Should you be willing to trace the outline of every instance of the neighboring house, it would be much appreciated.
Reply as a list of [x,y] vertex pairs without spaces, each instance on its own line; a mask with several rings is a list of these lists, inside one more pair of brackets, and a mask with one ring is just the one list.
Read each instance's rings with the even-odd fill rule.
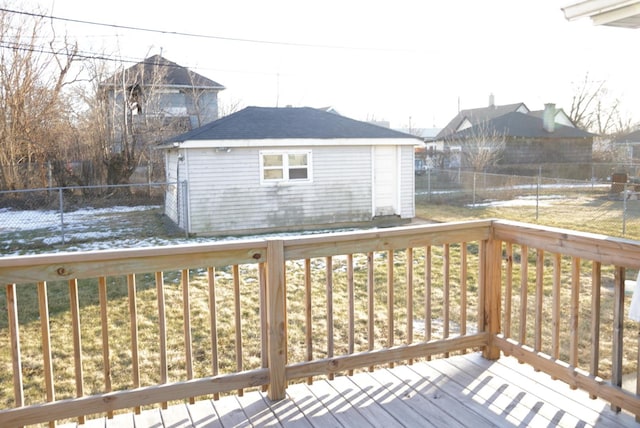
[[[576,127],[562,109],[556,109],[554,104],[545,104],[545,110],[530,111],[524,103],[495,106],[491,101],[488,107],[460,111],[436,137],[436,141],[442,142],[446,150],[463,152],[473,150],[473,144],[483,139],[501,140],[500,153],[495,162],[499,165],[513,165],[555,163],[591,162],[592,156],[593,135]],[[489,151],[492,147],[489,142],[486,147]]]
[[420,138],[422,141],[415,146],[415,175],[424,175],[428,170],[439,166],[437,159],[439,158],[439,154],[442,153],[442,141],[438,144],[435,140],[436,135],[440,132],[441,128],[396,128],[396,130],[416,136]]
[[628,160],[636,160],[640,159],[640,130],[637,130],[615,138],[613,142],[616,149],[616,152],[620,153],[620,152],[624,153],[623,159]]
[[417,137],[313,108],[280,108],[249,107],[169,140],[158,146],[164,151],[167,182],[180,183],[167,189],[165,214],[181,228],[190,233],[204,235],[223,235],[341,227],[361,225],[402,223],[414,217],[414,148]]
[[132,143],[141,146],[152,141],[157,142],[200,126],[218,118],[218,92],[225,89],[222,85],[214,81],[166,59],[159,55],[154,55],[114,75],[100,83],[100,88],[107,101],[106,113],[112,140],[116,145],[116,152],[118,144],[122,146]]

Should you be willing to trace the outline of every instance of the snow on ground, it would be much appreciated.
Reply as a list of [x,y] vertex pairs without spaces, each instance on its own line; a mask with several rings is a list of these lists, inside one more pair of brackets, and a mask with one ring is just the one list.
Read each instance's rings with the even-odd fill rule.
[[507,207],[530,206],[538,206],[542,207],[547,206],[551,206],[554,201],[561,201],[566,199],[566,196],[556,195],[546,195],[544,196],[524,196],[509,200],[491,201],[481,203],[471,204],[468,206],[483,207]]
[[[264,238],[275,236],[287,236],[335,232],[339,230],[333,229],[245,236],[209,237],[187,237],[182,233],[170,235],[161,220],[161,206],[118,206],[109,208],[85,208],[71,212],[65,212],[62,217],[59,212],[50,210],[14,210],[6,208],[0,209],[0,257],[43,253],[88,251],[127,248],[148,247]],[[355,229],[339,229],[345,231]]]
[[60,211],[52,210],[14,210],[10,208],[0,208],[0,232],[17,231],[24,231],[36,229],[59,229],[62,218],[65,223],[78,225],[87,223],[99,216],[111,213],[119,213],[136,212],[160,208],[157,206],[117,206],[106,208],[97,208],[87,207],[71,212],[66,212],[61,215]]
[[[248,239],[305,234],[335,232],[335,229],[304,232],[223,237],[187,237],[183,235],[169,236],[158,220],[161,206],[117,206],[108,208],[85,208],[62,214],[53,210],[15,210],[8,208],[0,208],[0,256],[5,256],[68,251],[74,252],[120,248],[148,247]],[[484,207],[545,206],[549,205],[556,201],[562,201],[567,198],[560,195],[548,195],[543,197],[525,196],[505,201],[493,201],[474,204],[478,207]],[[156,230],[148,228],[151,223],[156,223]]]
[[[159,210],[159,206],[118,206],[106,208],[94,208],[88,207],[62,214],[54,210],[16,210],[8,208],[0,208],[0,252],[2,256],[31,254],[47,252],[72,251],[84,251],[109,248],[160,245],[168,245],[169,240],[160,238],[150,243],[145,243],[145,239],[136,239],[145,236],[140,234],[140,216],[151,218],[153,210]],[[131,223],[131,214],[138,214],[138,224]]]

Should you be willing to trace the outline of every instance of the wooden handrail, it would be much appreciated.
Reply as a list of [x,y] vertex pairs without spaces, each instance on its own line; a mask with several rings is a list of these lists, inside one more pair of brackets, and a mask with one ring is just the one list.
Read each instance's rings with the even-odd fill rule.
[[[14,383],[14,407],[0,411],[0,426],[16,426],[74,417],[81,421],[89,414],[100,413],[112,417],[117,410],[186,399],[236,390],[240,395],[246,388],[265,387],[272,401],[285,397],[287,383],[366,368],[481,349],[485,358],[497,359],[503,351],[574,386],[609,400],[615,410],[623,408],[640,414],[638,396],[620,391],[624,342],[624,270],[640,268],[640,242],[501,220],[474,221],[259,240],[0,258],[0,282],[6,283],[7,315],[6,335],[11,346],[3,358],[11,359]],[[76,367],[70,380],[74,387],[71,392],[58,391],[51,354],[58,330],[53,330],[48,290],[62,282],[68,287],[67,311],[70,315],[70,356]],[[42,350],[45,403],[25,396],[21,343],[32,334],[39,334]],[[32,287],[39,292],[37,330],[18,315],[23,291]],[[95,287],[96,337],[84,337],[85,308],[78,290]],[[602,327],[612,328],[612,351],[603,358],[599,339],[591,341],[586,353],[578,331],[588,321],[590,334],[598,336]],[[610,297],[599,288],[613,282],[613,315],[611,324],[602,319],[602,300]],[[242,290],[255,282],[256,306],[248,308],[241,301]],[[601,360],[613,361],[610,384],[603,386]],[[88,357],[99,359],[100,373],[81,371]],[[151,326],[158,352],[151,360],[146,345]],[[114,322],[111,307],[125,301],[125,316]],[[167,322],[175,308],[181,316],[180,333]],[[180,364],[170,362],[169,346],[179,348]],[[86,397],[88,377],[103,376],[92,388],[91,395]],[[203,374],[196,355],[211,354]],[[580,293],[594,286],[588,304],[580,302]],[[123,285],[121,297],[108,297],[116,283]],[[92,343],[102,351],[88,356],[85,348]],[[148,370],[153,360],[152,385],[142,377]],[[206,306],[206,319],[194,316],[195,309]],[[122,358],[126,358],[128,373],[123,387]],[[254,321],[244,320],[244,313],[257,313]],[[140,309],[146,301],[153,305],[153,311]],[[234,357],[221,360],[227,348]]]
[[[515,304],[520,314],[517,319],[519,334],[517,340],[511,336],[511,326],[505,327],[494,342],[504,353],[516,356],[519,360],[566,382],[573,388],[584,388],[593,398],[600,397],[610,401],[613,411],[625,409],[640,415],[640,397],[621,390],[624,363],[623,358],[624,353],[625,273],[627,269],[638,269],[640,265],[640,242],[631,240],[496,219],[493,223],[493,238],[506,244],[508,256],[506,272],[513,276],[513,246],[519,247],[521,281],[518,285],[520,292],[518,298],[511,288],[516,287],[509,276],[506,282],[510,288],[505,294],[510,300],[504,304],[510,311],[504,318],[512,325],[511,306]],[[600,337],[603,325],[602,300],[607,298],[612,309],[611,322],[606,325],[610,332],[611,351],[601,349]],[[535,270],[534,320],[530,320],[528,271],[533,263]],[[544,289],[552,292],[547,317],[543,316]],[[600,367],[603,351],[611,365],[610,369]],[[611,288],[611,293],[601,293],[605,277]],[[551,331],[549,343],[543,344],[543,331]],[[590,332],[587,339],[581,336],[581,330]],[[636,338],[636,332],[630,332],[626,339]],[[551,280],[546,279],[547,268],[551,270]],[[610,379],[605,386],[600,376]],[[561,349],[561,339],[569,346]],[[530,260],[535,251],[535,263]],[[590,275],[584,274],[590,266]],[[584,304],[582,299],[590,299]]]

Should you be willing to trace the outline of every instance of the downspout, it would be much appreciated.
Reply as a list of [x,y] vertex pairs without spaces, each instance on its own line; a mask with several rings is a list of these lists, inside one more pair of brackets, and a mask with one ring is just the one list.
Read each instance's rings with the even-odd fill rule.
[[376,193],[375,170],[376,166],[375,157],[375,146],[371,145],[370,148],[370,153],[371,159],[370,163],[371,173],[371,219],[373,220],[376,216]]
[[179,148],[176,151],[176,180],[175,178],[176,184],[176,212],[177,222],[178,228],[180,225],[181,217],[180,202],[182,194],[180,186],[180,157]]
[[[180,175],[180,164],[187,161],[185,159],[186,154],[186,150],[182,150],[182,154],[179,149],[177,159],[176,171],[177,175],[177,184],[179,187],[179,192],[182,196],[182,210],[178,210],[178,216],[182,218],[183,226],[187,239],[189,236],[189,220],[188,197],[188,178],[182,179]],[[188,175],[188,168],[185,170]]]
[[402,194],[403,176],[402,169],[403,145],[396,145],[396,164],[395,171],[397,179],[396,194],[395,201],[396,199],[396,213],[398,217],[403,218],[403,199]]

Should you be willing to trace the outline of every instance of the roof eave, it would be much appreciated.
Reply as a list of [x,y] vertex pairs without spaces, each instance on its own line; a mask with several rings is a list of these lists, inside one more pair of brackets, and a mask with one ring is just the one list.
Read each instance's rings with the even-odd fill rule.
[[157,149],[166,149],[179,148],[183,149],[214,148],[251,148],[274,147],[290,147],[299,146],[303,147],[334,146],[343,146],[347,145],[356,146],[375,146],[379,145],[414,146],[419,142],[423,142],[421,138],[329,138],[325,139],[317,138],[275,138],[253,139],[217,139],[173,141],[164,142],[156,146]]

